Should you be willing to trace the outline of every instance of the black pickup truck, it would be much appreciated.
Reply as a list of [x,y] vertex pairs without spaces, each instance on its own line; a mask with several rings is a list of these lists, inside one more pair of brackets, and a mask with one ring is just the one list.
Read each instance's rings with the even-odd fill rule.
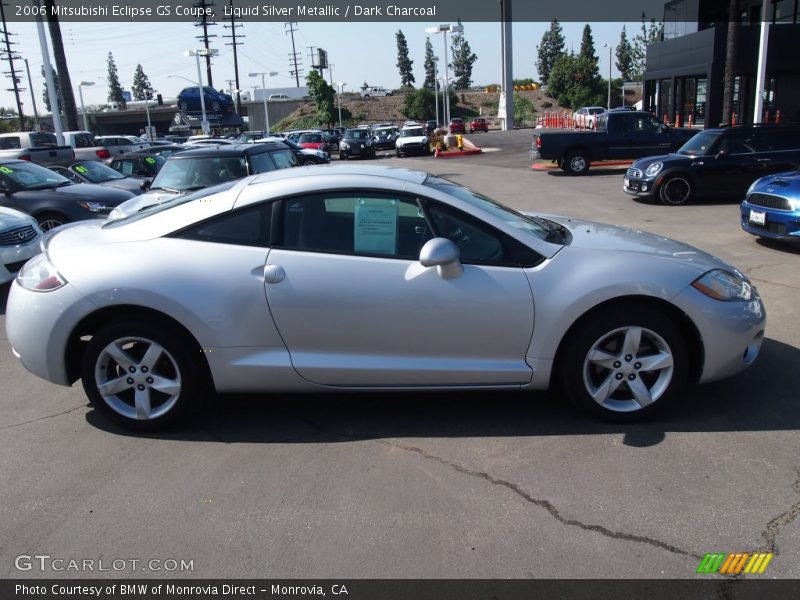
[[596,131],[549,131],[534,133],[530,156],[532,160],[554,160],[569,175],[582,175],[588,172],[591,161],[633,159],[675,151],[699,131],[691,129],[673,129],[662,123],[647,111],[611,110],[597,117]]

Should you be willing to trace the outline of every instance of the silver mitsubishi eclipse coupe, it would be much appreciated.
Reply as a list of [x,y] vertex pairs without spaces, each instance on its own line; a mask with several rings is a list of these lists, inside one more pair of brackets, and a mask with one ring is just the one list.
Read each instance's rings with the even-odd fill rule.
[[24,265],[9,293],[6,322],[8,339],[25,367],[41,378],[67,387],[80,378],[92,405],[115,422],[132,429],[153,429],[173,423],[207,393],[489,389],[531,390],[559,387],[568,398],[600,418],[628,421],[643,417],[669,402],[685,383],[710,381],[736,374],[757,359],[767,316],[757,291],[741,272],[717,258],[685,244],[636,230],[560,217],[522,214],[436,175],[398,168],[339,165],[277,171],[205,189],[117,220],[73,223],[46,234],[41,254]]

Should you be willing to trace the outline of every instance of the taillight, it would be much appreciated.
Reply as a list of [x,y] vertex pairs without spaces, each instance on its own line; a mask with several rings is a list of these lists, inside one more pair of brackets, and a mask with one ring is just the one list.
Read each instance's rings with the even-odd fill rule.
[[541,141],[541,137],[537,136],[536,139],[536,144],[537,148],[541,148],[542,143]]
[[19,156],[19,159],[27,161],[31,161],[31,156],[26,154],[24,155]]
[[107,159],[111,157],[110,153],[107,149],[103,148],[101,149],[96,151],[96,155],[101,159]]

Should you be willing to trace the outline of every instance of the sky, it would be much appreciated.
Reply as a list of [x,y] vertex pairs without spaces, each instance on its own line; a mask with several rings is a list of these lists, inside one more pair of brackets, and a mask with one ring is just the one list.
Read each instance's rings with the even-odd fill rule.
[[[60,23],[76,101],[80,102],[77,89],[79,81],[93,81],[96,85],[82,88],[85,105],[107,103],[107,53],[113,52],[122,88],[130,89],[137,64],[141,64],[153,87],[165,98],[174,98],[182,88],[197,79],[195,58],[183,56],[187,49],[203,47],[194,37],[199,30],[189,23]],[[321,47],[328,51],[328,61],[334,65],[333,80],[346,83],[345,91],[358,89],[363,82],[392,89],[401,86],[396,64],[397,56],[395,33],[402,29],[407,41],[418,88],[424,79],[425,28],[439,23],[410,22],[396,23],[323,23],[300,22],[295,33],[296,48],[303,58],[304,74],[309,72],[308,46]],[[247,77],[249,72],[278,71],[278,75],[268,79],[267,88],[295,86],[295,79],[289,73],[290,40],[283,23],[251,22],[236,30],[244,45],[238,47],[240,89],[251,90],[261,80]],[[477,58],[473,71],[473,84],[482,85],[501,82],[500,23],[466,22],[464,34]],[[536,47],[550,23],[527,22],[513,24],[513,69],[515,78],[536,78]],[[8,28],[17,44],[15,51],[29,62],[37,106],[40,114],[45,112],[42,100],[43,82],[41,75],[42,56],[35,23],[11,23]],[[228,80],[234,78],[233,51],[222,36],[231,33],[220,23],[209,30],[217,36],[210,43],[220,51],[212,65],[213,84],[216,89],[229,89]],[[608,77],[609,61],[607,42],[615,50],[623,23],[591,23],[601,76]],[[567,49],[579,50],[584,22],[562,23]],[[12,85],[7,76],[1,76],[4,84],[0,93],[0,107],[15,108],[13,92],[5,90]],[[431,36],[434,52],[443,59],[443,39],[440,34]],[[24,113],[32,115],[30,90],[22,94]],[[640,23],[626,23],[629,41],[640,30]],[[23,70],[23,87],[28,88],[22,61],[14,65]],[[612,76],[617,77],[619,72],[612,63]],[[205,65],[202,61],[202,71],[205,84]],[[331,80],[327,70],[324,78]]]

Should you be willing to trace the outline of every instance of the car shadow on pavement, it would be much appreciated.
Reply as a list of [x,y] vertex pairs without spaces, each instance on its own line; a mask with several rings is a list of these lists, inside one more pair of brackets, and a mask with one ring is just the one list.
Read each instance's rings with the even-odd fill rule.
[[777,240],[760,237],[756,238],[756,242],[763,247],[773,250],[795,254],[800,254],[800,240]]
[[699,386],[691,386],[669,406],[648,421],[631,424],[604,423],[590,418],[554,393],[489,392],[408,393],[224,395],[209,402],[192,416],[185,425],[164,432],[137,434],[118,428],[92,409],[85,418],[94,427],[114,434],[163,439],[225,443],[337,443],[389,438],[514,437],[564,435],[623,434],[623,444],[632,447],[649,447],[659,444],[671,432],[761,431],[800,430],[800,404],[795,390],[800,389],[800,349],[766,338],[759,359],[749,370],[731,379]]
[[[628,167],[614,167],[593,167],[584,175],[579,177],[605,176],[614,175],[621,175],[625,173]],[[558,168],[553,168],[546,171],[549,176],[558,177],[573,178],[576,176],[570,175]]]

